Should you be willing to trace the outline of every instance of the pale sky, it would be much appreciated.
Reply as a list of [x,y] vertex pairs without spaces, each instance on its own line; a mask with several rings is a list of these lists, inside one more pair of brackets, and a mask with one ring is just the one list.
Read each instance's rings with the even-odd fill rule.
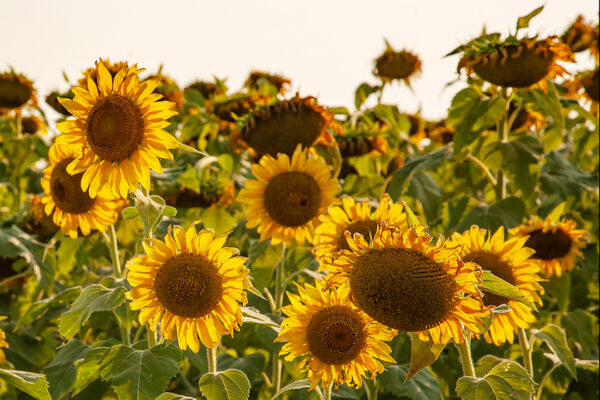
[[[384,49],[384,37],[398,50],[405,48],[418,54],[423,64],[421,77],[413,81],[414,94],[403,85],[395,84],[385,90],[383,102],[398,104],[402,111],[414,112],[420,109],[424,118],[443,118],[454,94],[463,87],[463,82],[444,90],[446,83],[455,79],[458,56],[443,58],[452,49],[480,34],[484,24],[489,32],[507,33],[514,30],[517,17],[524,15],[544,3],[536,0],[443,0],[403,1],[308,0],[296,1],[272,0],[201,1],[197,0],[110,0],[94,1],[72,0],[2,0],[0,18],[0,72],[11,66],[30,77],[42,98],[53,89],[67,90],[68,86],[61,77],[63,69],[74,83],[100,56],[115,61],[125,60],[154,72],[164,63],[163,72],[173,78],[182,87],[197,79],[226,78],[230,89],[240,88],[251,68],[281,74],[292,79],[293,86],[302,96],[313,95],[325,106],[346,106],[353,110],[355,88],[362,82],[377,83],[372,74],[374,60]],[[545,35],[561,34],[579,13],[596,24],[598,20],[598,4],[596,0],[547,0],[544,11],[532,21],[529,32]],[[571,72],[592,67],[593,59],[583,56],[579,65],[567,67]],[[50,110],[48,117],[53,121],[58,115]]]

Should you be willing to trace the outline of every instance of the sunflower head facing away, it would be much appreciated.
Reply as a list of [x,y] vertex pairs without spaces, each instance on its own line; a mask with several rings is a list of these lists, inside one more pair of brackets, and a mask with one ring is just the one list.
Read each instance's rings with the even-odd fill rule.
[[82,190],[81,182],[85,173],[80,172],[72,175],[67,172],[67,167],[76,157],[74,146],[56,143],[49,149],[49,165],[44,170],[44,174],[41,183],[44,193],[43,201],[45,214],[52,215],[53,224],[60,226],[63,233],[73,238],[77,237],[79,232],[85,236],[89,235],[93,229],[105,232],[107,228],[118,220],[120,200],[116,200],[108,191],[99,192],[97,196],[92,198],[87,191]]
[[35,135],[37,133],[44,135],[47,133],[47,129],[46,124],[42,119],[35,115],[30,115],[22,118],[21,122],[22,126],[22,133],[25,134]]
[[240,130],[232,133],[231,141],[233,148],[239,151],[249,149],[254,156],[261,156],[267,154],[275,157],[279,152],[291,156],[299,144],[305,147],[311,147],[319,143],[330,147],[336,145],[335,140],[329,130],[340,131],[339,125],[334,119],[334,115],[316,102],[313,97],[302,98],[297,95],[289,100],[275,102],[274,104],[257,109],[248,115]]
[[324,281],[316,281],[314,286],[307,284],[303,286],[297,285],[299,295],[288,293],[291,304],[281,309],[287,317],[281,324],[281,331],[275,341],[286,342],[279,353],[285,356],[285,361],[291,361],[298,357],[303,357],[298,366],[301,371],[307,370],[311,391],[320,383],[323,389],[333,383],[337,386],[344,383],[354,387],[361,387],[363,377],[369,379],[383,371],[383,366],[379,360],[395,363],[390,354],[391,348],[383,342],[391,340],[395,336],[394,332],[373,320],[353,304],[347,301],[349,287],[347,285],[337,288],[326,289]]
[[201,81],[196,81],[187,86],[184,90],[195,90],[199,92],[205,99],[209,99],[215,96],[222,95],[226,93],[227,89],[223,81],[216,79],[215,82]]
[[249,271],[245,266],[246,258],[238,256],[239,250],[224,246],[228,235],[214,236],[214,230],[206,229],[197,232],[194,224],[186,230],[178,226],[170,229],[163,241],[156,239],[144,239],[143,244],[145,255],[135,257],[127,263],[128,272],[127,280],[134,288],[125,295],[131,300],[130,307],[134,310],[141,310],[138,317],[141,325],[148,321],[151,329],[155,330],[160,321],[161,334],[167,339],[172,339],[176,335],[179,347],[184,351],[188,346],[193,352],[198,352],[200,343],[209,348],[215,347],[223,335],[238,329],[242,322],[242,315],[240,304],[245,305],[247,301],[247,290],[251,285],[248,275]]
[[260,106],[264,106],[270,103],[271,96],[259,93],[245,94],[238,93],[231,96],[217,96],[207,103],[207,110],[218,118],[219,122],[219,134],[228,135],[235,131],[239,118],[245,117],[253,110]]
[[475,264],[462,262],[458,256],[459,248],[444,248],[442,238],[434,245],[429,245],[432,239],[421,225],[413,228],[393,226],[382,221],[371,243],[358,233],[351,236],[349,232],[345,233],[350,250],[343,250],[328,259],[323,256],[324,268],[330,272],[327,276],[330,285],[350,284],[350,298],[368,315],[377,321],[392,328],[409,332],[416,332],[421,340],[446,344],[451,338],[460,343],[464,340],[463,327],[469,332],[483,333],[484,327],[481,317],[488,317],[490,312],[481,301],[482,295],[476,286],[480,281],[481,269]]
[[183,108],[184,97],[184,93],[179,87],[175,81],[169,77],[159,72],[157,75],[152,75],[143,80],[145,81],[152,80],[157,80],[159,83],[154,92],[162,95],[164,99],[171,102],[175,104],[175,108],[180,112]]
[[577,223],[570,219],[555,219],[549,216],[542,220],[538,216],[534,216],[529,219],[527,223],[510,230],[511,235],[522,237],[529,236],[524,245],[536,251],[531,258],[541,265],[541,274],[547,278],[554,276],[560,277],[564,272],[570,272],[574,268],[576,261],[576,257],[582,257],[581,248],[585,247],[587,241],[588,233],[585,229],[577,229]]
[[335,202],[339,187],[337,180],[331,176],[331,171],[324,161],[308,154],[307,149],[303,150],[298,146],[292,157],[279,153],[276,159],[268,155],[263,156],[260,162],[252,165],[252,171],[255,179],[246,181],[245,186],[238,195],[238,199],[247,204],[248,212],[247,228],[257,228],[261,240],[271,239],[271,244],[288,243],[295,239],[297,243],[312,242],[315,228],[319,222],[319,216],[325,212],[329,206]]
[[150,190],[150,169],[162,174],[162,169],[159,158],[174,159],[169,150],[178,147],[177,139],[162,129],[170,125],[167,119],[178,114],[173,109],[174,103],[166,101],[157,101],[163,96],[153,92],[159,83],[154,79],[139,83],[137,66],[121,68],[113,77],[101,59],[97,66],[96,80],[88,75],[86,88],[73,86],[72,90],[75,95],[73,99],[60,99],[61,103],[76,119],[59,123],[56,128],[65,134],[58,136],[56,141],[77,147],[77,158],[68,165],[68,174],[84,173],[81,179],[81,188],[94,198],[102,186],[122,197],[127,197],[128,190],[135,191],[141,184],[146,190]]
[[341,250],[350,250],[345,234],[347,230],[352,235],[359,232],[367,241],[375,236],[378,225],[382,220],[392,225],[407,226],[403,206],[399,203],[394,203],[386,192],[377,209],[373,210],[368,202],[357,202],[349,196],[342,196],[342,205],[329,207],[327,214],[320,217],[322,223],[316,228],[313,246],[313,253],[317,259],[329,254],[335,253]]
[[18,74],[13,71],[0,73],[0,114],[12,110],[20,110],[23,106],[28,105],[36,106],[37,102],[35,90],[31,81],[21,74]]
[[598,61],[598,56],[599,52],[598,48],[599,28],[598,23],[595,27],[589,23],[585,21],[582,15],[579,15],[573,23],[561,36],[561,40],[570,47],[571,51],[575,53],[584,51],[589,49]]
[[383,54],[378,57],[375,61],[375,67],[373,74],[375,75],[385,82],[389,82],[395,80],[402,80],[408,85],[410,85],[410,80],[421,73],[421,62],[418,56],[406,50],[399,51],[395,51],[386,40],[386,48]]
[[[542,305],[540,296],[544,291],[539,283],[542,279],[538,274],[540,267],[530,256],[534,251],[525,247],[526,237],[521,237],[504,240],[504,228],[500,228],[490,237],[486,235],[486,230],[473,225],[469,230],[461,234],[455,232],[445,245],[449,247],[461,247],[460,256],[465,262],[473,262],[477,264],[484,270],[488,270],[494,275],[519,288],[528,298],[532,302]],[[509,312],[494,314],[489,330],[484,334],[484,339],[489,343],[499,346],[505,342],[514,343],[514,333],[520,328],[528,328],[536,319],[529,307],[519,302],[494,294],[484,291],[483,302],[486,307],[495,308],[505,303],[511,308]]]
[[56,91],[54,91],[47,95],[45,99],[46,103],[56,111],[63,115],[69,116],[71,115],[62,105],[58,99],[62,97],[62,98],[66,98],[73,99],[74,95],[71,90],[70,90],[62,94]]
[[502,40],[499,34],[489,34],[473,40],[465,45],[459,47],[449,54],[463,53],[458,65],[458,71],[465,67],[467,76],[474,72],[482,79],[497,86],[518,88],[539,87],[543,89],[547,86],[545,78],[552,79],[566,72],[556,61],[574,62],[574,55],[566,44],[559,41],[557,37],[553,36],[544,39],[528,38],[517,39],[514,35]]
[[245,87],[251,90],[259,90],[262,86],[267,85],[273,86],[279,94],[285,94],[291,82],[292,81],[280,75],[274,74],[258,71],[252,71],[249,75],[247,79],[244,84]]

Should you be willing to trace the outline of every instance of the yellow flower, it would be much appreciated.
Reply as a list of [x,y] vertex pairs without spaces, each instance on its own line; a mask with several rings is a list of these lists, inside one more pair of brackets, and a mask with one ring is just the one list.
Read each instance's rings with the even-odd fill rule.
[[32,82],[23,75],[10,71],[11,72],[0,73],[0,114],[13,110],[19,111],[23,106],[28,105],[37,106],[37,101]]
[[8,348],[9,346],[6,340],[6,336],[5,332],[1,329],[0,328],[0,363],[6,362],[6,357],[4,352],[1,348]]
[[324,281],[316,281],[314,286],[307,284],[298,287],[299,295],[287,293],[291,304],[281,309],[288,317],[282,321],[281,330],[275,341],[285,342],[279,354],[285,356],[285,361],[291,361],[298,357],[303,357],[298,367],[302,371],[308,370],[308,379],[311,383],[309,391],[313,389],[320,383],[323,389],[334,383],[336,387],[344,382],[351,386],[358,387],[362,385],[362,377],[369,379],[383,371],[383,365],[376,359],[396,363],[390,356],[391,348],[383,342],[393,339],[395,333],[372,319],[347,300],[349,287],[346,285],[339,288],[326,289]]
[[73,100],[61,98],[60,103],[77,118],[57,124],[57,128],[65,134],[58,137],[57,142],[65,143],[78,148],[78,157],[70,163],[67,170],[71,174],[84,173],[80,183],[83,190],[89,190],[89,195],[94,198],[103,185],[122,197],[126,197],[129,189],[135,191],[141,184],[145,189],[150,190],[150,169],[162,174],[159,158],[172,160],[173,157],[169,150],[178,147],[177,139],[162,129],[169,125],[168,118],[177,114],[173,109],[173,103],[165,101],[157,101],[163,96],[153,92],[159,82],[155,80],[139,83],[137,66],[121,68],[113,78],[101,59],[97,71],[97,82],[88,76],[87,88],[73,87],[74,96]]
[[374,237],[379,223],[384,220],[393,225],[407,226],[403,206],[399,203],[393,203],[387,192],[383,197],[379,206],[376,210],[372,211],[369,202],[357,202],[349,196],[342,196],[342,205],[329,207],[328,214],[320,217],[322,223],[316,228],[313,246],[313,253],[318,260],[325,255],[334,253],[343,250],[350,250],[344,232],[349,230],[350,234],[359,233],[366,239]]
[[336,142],[329,130],[341,132],[340,126],[334,119],[334,115],[316,102],[316,98],[310,97],[301,98],[297,95],[291,99],[277,102],[271,105],[257,109],[251,113],[247,120],[240,130],[232,132],[231,145],[238,151],[249,149],[253,155],[258,156],[268,154],[274,157],[280,152],[291,156],[299,143],[304,147],[310,147],[320,143],[326,146],[336,146]]
[[214,230],[204,229],[197,233],[194,224],[185,231],[179,225],[170,230],[163,241],[150,238],[143,241],[145,255],[135,257],[126,264],[128,269],[127,280],[134,288],[125,295],[133,301],[129,306],[134,310],[140,310],[139,321],[142,325],[148,321],[151,330],[155,330],[159,322],[162,335],[167,339],[173,339],[175,329],[180,349],[185,350],[188,346],[193,352],[198,352],[200,343],[209,348],[215,347],[223,335],[232,333],[233,329],[238,330],[242,322],[242,315],[240,304],[245,305],[247,301],[246,289],[252,286],[248,277],[249,271],[245,266],[246,258],[236,255],[240,252],[236,248],[223,247],[228,235],[214,236]]
[[483,306],[481,293],[477,287],[481,271],[475,263],[463,263],[458,256],[459,248],[444,248],[442,237],[435,245],[429,245],[432,239],[421,225],[413,228],[393,226],[382,221],[371,243],[367,242],[362,235],[345,233],[350,250],[343,250],[328,259],[324,257],[324,268],[330,271],[326,278],[330,285],[350,284],[350,297],[368,315],[377,321],[392,328],[409,332],[416,332],[421,340],[427,341],[431,338],[436,343],[446,343],[452,338],[459,343],[464,340],[463,327],[469,332],[483,333],[484,327],[481,317],[488,317],[491,313]]
[[[484,270],[488,270],[496,276],[519,288],[524,295],[532,302],[542,304],[540,296],[544,291],[539,283],[542,279],[538,274],[540,267],[530,256],[534,251],[525,247],[526,237],[521,237],[504,240],[504,228],[500,228],[490,237],[486,237],[486,230],[474,226],[462,234],[456,233],[445,243],[449,247],[461,247],[460,256],[464,261],[477,263]],[[494,315],[490,328],[484,335],[484,339],[489,343],[499,346],[507,341],[512,344],[514,340],[514,333],[520,328],[529,328],[536,319],[529,307],[519,302],[492,293],[488,293],[484,291],[483,302],[485,306],[495,308],[505,303],[510,307],[510,311]]]
[[372,72],[386,83],[395,79],[402,80],[408,85],[410,85],[410,79],[418,76],[421,72],[421,62],[418,56],[406,50],[399,51],[395,51],[386,40],[386,49],[382,55],[375,60],[375,70]]
[[459,71],[464,67],[468,76],[473,72],[486,81],[498,86],[518,88],[533,88],[538,87],[545,90],[547,85],[545,77],[552,79],[566,72],[556,61],[574,62],[574,55],[566,44],[560,42],[557,37],[553,36],[540,40],[529,38],[516,39],[513,35],[503,42],[499,42],[499,36],[495,36],[485,48],[477,38],[463,47],[465,55],[461,59],[458,65]]
[[588,234],[585,229],[577,229],[577,225],[575,221],[568,219],[564,220],[554,221],[548,216],[543,220],[536,216],[532,216],[527,223],[510,230],[510,235],[523,236],[529,236],[524,245],[531,248],[536,251],[532,256],[542,267],[541,274],[548,278],[555,275],[559,277],[565,272],[569,272],[574,268],[577,256],[582,257],[580,249],[585,247]]
[[42,201],[46,215],[52,215],[53,222],[61,228],[62,233],[73,238],[78,237],[78,230],[85,236],[90,235],[92,228],[104,232],[108,226],[114,224],[118,218],[120,199],[116,199],[111,195],[104,191],[100,193],[94,198],[81,188],[81,181],[84,174],[80,172],[73,175],[67,174],[67,167],[77,156],[73,146],[56,143],[49,150],[49,166],[44,169],[44,174],[41,183],[44,193]]
[[277,159],[267,155],[263,156],[258,164],[252,164],[252,171],[256,179],[246,181],[245,186],[238,195],[238,199],[248,205],[248,228],[257,228],[261,241],[270,239],[273,245],[280,243],[290,243],[294,238],[298,244],[302,244],[306,241],[312,242],[315,228],[319,222],[319,216],[325,212],[329,206],[335,202],[339,187],[337,180],[331,176],[330,167],[321,159],[316,158],[298,145],[291,159],[285,154],[278,154]]
[[39,132],[42,136],[47,134],[47,128],[45,122],[37,116],[33,115],[27,116],[22,118],[21,122],[22,126],[22,134],[29,134],[33,135]]

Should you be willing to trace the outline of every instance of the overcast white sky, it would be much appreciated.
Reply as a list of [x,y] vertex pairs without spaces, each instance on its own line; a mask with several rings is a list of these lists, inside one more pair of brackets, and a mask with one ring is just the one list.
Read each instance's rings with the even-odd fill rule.
[[[454,93],[462,87],[461,83],[445,90],[445,84],[454,79],[458,57],[442,58],[450,50],[479,34],[485,24],[488,31],[506,33],[514,28],[516,19],[542,4],[541,0],[454,0],[450,1],[318,0],[287,1],[273,0],[200,1],[196,0],[110,0],[94,1],[72,0],[3,0],[0,15],[0,72],[11,66],[33,79],[41,98],[53,89],[68,89],[62,77],[63,69],[73,82],[99,57],[107,57],[112,61],[126,60],[154,72],[163,63],[165,73],[184,86],[196,79],[209,79],[214,75],[225,78],[231,90],[240,87],[251,68],[282,74],[292,79],[294,87],[302,95],[315,95],[324,105],[353,107],[354,90],[362,81],[377,82],[371,74],[374,59],[384,50],[384,37],[397,49],[406,48],[418,54],[423,62],[423,75],[413,83],[414,93],[399,84],[385,90],[383,101],[397,103],[403,111],[414,112],[420,108],[424,116],[431,119],[443,117]],[[561,34],[579,13],[596,23],[598,19],[597,0],[547,0],[545,10],[533,20],[529,33]],[[591,66],[594,61],[584,57],[582,65]]]

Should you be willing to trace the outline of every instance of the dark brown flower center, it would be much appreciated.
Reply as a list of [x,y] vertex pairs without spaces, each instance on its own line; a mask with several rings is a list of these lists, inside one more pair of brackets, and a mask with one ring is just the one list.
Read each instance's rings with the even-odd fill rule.
[[283,102],[257,111],[254,117],[245,127],[243,133],[245,141],[260,155],[268,154],[275,157],[279,152],[291,156],[299,143],[304,147],[311,147],[322,132],[326,123],[322,115],[308,106],[292,100],[288,102]]
[[522,88],[532,85],[544,78],[548,73],[553,61],[553,53],[539,45],[529,48],[524,44],[519,46],[515,45],[511,45],[504,48],[506,57],[502,55],[499,51],[495,50],[497,57],[493,58],[491,54],[484,56],[484,60],[473,66],[474,71],[483,79],[498,86]]
[[25,104],[32,97],[32,89],[19,81],[17,77],[12,77],[0,77],[0,107],[10,109],[19,107]]
[[353,360],[358,356],[365,345],[366,341],[365,325],[359,314],[358,310],[353,310],[347,306],[336,305],[328,307],[319,311],[313,315],[307,328],[307,342],[311,353],[323,363],[333,365],[345,364]]
[[593,75],[592,78],[588,80],[584,87],[586,92],[590,98],[596,102],[600,102],[600,87],[599,74],[599,70],[596,70]]
[[318,215],[321,201],[321,191],[316,181],[309,175],[303,172],[293,171],[281,173],[273,177],[270,181],[265,191],[264,198],[265,207],[268,213],[274,221],[281,225],[289,227],[295,227],[303,225],[307,223]]
[[524,246],[534,249],[535,253],[530,257],[543,260],[551,260],[560,258],[566,256],[572,248],[572,238],[560,228],[555,231],[542,232],[541,228],[530,233],[530,236]]
[[39,130],[39,126],[37,121],[32,117],[25,117],[23,118],[22,119],[22,133],[25,134],[34,134]]
[[140,110],[128,97],[112,94],[97,101],[88,116],[86,128],[88,141],[92,151],[104,160],[113,162],[125,159],[135,152],[143,137],[144,129],[144,120]]
[[412,55],[412,57],[405,53],[387,53],[376,60],[376,64],[377,74],[383,78],[394,79],[404,79],[414,73],[416,68],[416,61]]
[[[367,241],[374,237],[377,230],[378,223],[374,220],[365,220],[361,221],[355,222],[347,226],[345,230],[349,231],[352,235],[355,233],[360,233],[365,239]],[[343,232],[338,241],[338,246],[340,250],[350,250],[350,249],[345,236]]]
[[170,312],[180,317],[191,318],[202,317],[215,309],[221,300],[223,291],[222,280],[216,266],[203,256],[190,254],[181,254],[170,258],[159,268],[154,283],[155,292],[161,304]]
[[[489,270],[494,275],[513,285],[516,283],[515,279],[513,275],[511,266],[507,263],[501,260],[498,255],[485,251],[478,251],[466,255],[461,258],[466,262],[473,262],[479,264],[483,270]],[[499,306],[503,304],[508,304],[509,298],[484,291],[483,301],[484,305]]]
[[351,291],[355,300],[365,313],[384,325],[404,331],[419,331],[435,327],[444,321],[457,302],[456,284],[450,276],[444,272],[440,265],[419,252],[408,249],[390,249],[377,250],[372,249],[360,257],[352,270],[350,278]]
[[56,165],[52,171],[50,179],[50,187],[51,195],[58,208],[67,213],[74,214],[79,214],[84,213],[91,209],[96,201],[81,189],[81,180],[84,172],[73,175],[70,175],[66,170],[67,166],[74,159],[70,157],[62,160]]

